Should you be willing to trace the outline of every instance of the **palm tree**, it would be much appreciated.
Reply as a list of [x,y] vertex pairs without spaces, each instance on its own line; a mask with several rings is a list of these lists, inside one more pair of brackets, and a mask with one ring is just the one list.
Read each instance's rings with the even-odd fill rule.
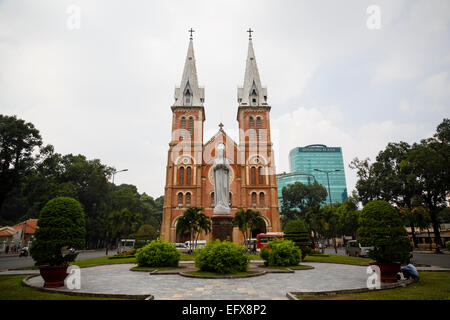
[[202,231],[208,233],[212,230],[211,223],[211,219],[201,212],[204,208],[196,207],[188,207],[183,214],[179,219],[177,225],[177,234],[188,234],[190,241],[190,251],[195,250],[198,239]]
[[248,239],[250,238],[253,231],[256,227],[264,223],[264,219],[259,211],[254,211],[250,209],[246,209],[241,208],[235,215],[233,219],[233,225],[238,227],[242,233],[244,238],[244,243],[249,251],[249,243]]

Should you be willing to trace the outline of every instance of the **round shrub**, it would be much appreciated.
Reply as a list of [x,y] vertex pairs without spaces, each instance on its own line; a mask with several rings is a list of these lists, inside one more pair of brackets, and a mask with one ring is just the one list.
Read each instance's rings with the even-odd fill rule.
[[226,241],[221,242],[218,238],[217,240],[208,242],[206,246],[200,250],[198,252],[195,259],[195,265],[202,271],[213,272],[223,274],[229,273],[244,272],[246,271],[249,263],[249,259],[246,248],[243,246],[238,246],[232,242]]
[[310,234],[305,224],[300,218],[296,220],[292,220],[286,223],[284,229],[285,239],[293,241],[297,247],[301,248],[301,249],[304,254],[308,254],[312,251],[310,246],[311,244]]
[[296,246],[294,242],[290,240],[281,239],[277,239],[268,243],[268,247],[263,247],[260,254],[261,258],[265,261],[264,264],[270,266],[294,266],[298,265],[301,261],[301,257],[302,253],[300,249]]
[[86,233],[84,212],[80,203],[75,199],[68,197],[57,197],[47,202],[40,212],[38,223],[38,228],[35,233],[35,239],[32,243],[30,249],[30,253],[37,265],[47,265],[54,266],[65,265],[75,260],[77,253],[64,253],[65,249],[71,248],[80,249],[85,245],[85,233]]
[[360,226],[357,231],[358,235],[358,240],[362,246],[373,246],[375,250],[369,250],[368,254],[370,258],[374,259],[378,262],[392,262],[405,263],[409,262],[410,254],[412,250],[410,241],[407,236],[407,232],[404,227],[402,219],[395,208],[387,202],[382,200],[375,200],[366,204],[361,212],[359,222]]
[[148,244],[141,248],[137,250],[136,255],[136,260],[139,266],[154,267],[177,267],[182,254],[178,251],[174,245],[164,241],[157,240],[153,240]]

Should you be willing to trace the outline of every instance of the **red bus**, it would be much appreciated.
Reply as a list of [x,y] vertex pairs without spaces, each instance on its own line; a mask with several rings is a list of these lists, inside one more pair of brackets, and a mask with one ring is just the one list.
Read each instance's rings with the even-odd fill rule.
[[268,244],[268,242],[276,239],[280,239],[284,237],[284,233],[282,232],[271,232],[267,233],[262,233],[257,235],[257,249],[260,249]]

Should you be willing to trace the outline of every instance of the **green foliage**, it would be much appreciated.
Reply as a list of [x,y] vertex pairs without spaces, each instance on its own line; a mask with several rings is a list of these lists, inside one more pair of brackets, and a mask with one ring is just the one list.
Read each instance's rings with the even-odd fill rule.
[[304,218],[308,211],[319,208],[321,203],[325,201],[327,197],[327,193],[326,188],[319,184],[315,180],[314,184],[308,185],[303,184],[300,182],[296,182],[287,186],[282,188],[282,206],[281,211],[284,221],[286,221],[297,218]]
[[135,231],[137,226],[140,221],[141,215],[131,212],[128,208],[124,208],[123,210],[117,211],[112,212],[108,218],[109,228],[112,232],[113,237],[120,238],[128,237],[132,233]]
[[358,239],[362,246],[373,246],[374,250],[369,251],[369,257],[374,259],[379,262],[397,262],[404,263],[409,262],[411,249],[410,241],[407,237],[407,233],[403,225],[402,219],[396,209],[386,201],[380,200],[375,200],[366,204],[363,209],[360,216],[360,227],[358,231],[359,238]]
[[174,245],[164,241],[154,240],[142,248],[138,249],[136,253],[136,260],[139,266],[156,267],[177,267],[182,254],[176,249]]
[[189,235],[190,241],[190,250],[192,251],[196,249],[195,247],[199,237],[203,230],[206,234],[212,230],[211,219],[201,212],[204,208],[196,207],[188,207],[184,212],[182,216],[178,219],[177,226],[177,233],[183,235]]
[[301,248],[302,251],[307,254],[311,251],[311,242],[310,233],[304,222],[300,219],[292,220],[286,223],[283,231],[285,235],[284,237],[286,240],[290,240],[294,242],[297,247]]
[[247,246],[247,250],[250,250],[250,244],[247,240],[251,238],[252,233],[254,229],[261,225],[265,225],[264,219],[259,211],[254,211],[250,209],[244,210],[242,207],[235,215],[232,222],[234,226],[237,226],[243,235],[245,245]]
[[447,250],[449,250],[450,252],[450,241],[448,241],[445,243]]
[[249,263],[249,259],[244,246],[240,247],[233,243],[228,241],[221,242],[218,238],[216,241],[211,241],[207,243],[207,245],[198,252],[195,258],[195,265],[202,271],[206,271],[224,274],[227,273],[233,273],[246,271]]
[[75,260],[76,254],[68,254],[64,255],[63,251],[65,247],[79,249],[83,247],[85,242],[85,232],[86,234],[84,213],[80,203],[75,199],[67,197],[59,197],[51,200],[45,205],[41,211],[38,223],[38,228],[35,233],[35,239],[32,244],[30,250],[31,255],[38,265],[48,264],[51,265],[63,265]]
[[268,266],[294,266],[298,265],[301,261],[301,251],[292,241],[283,239],[276,239],[268,243],[268,248],[264,247],[261,250],[260,257],[265,261],[264,264]]

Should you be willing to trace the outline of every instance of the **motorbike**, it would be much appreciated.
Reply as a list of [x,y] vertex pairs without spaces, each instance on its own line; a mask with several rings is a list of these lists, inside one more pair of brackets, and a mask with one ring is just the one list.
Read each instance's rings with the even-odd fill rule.
[[22,248],[19,253],[19,257],[25,256],[26,258],[28,255],[28,248]]

